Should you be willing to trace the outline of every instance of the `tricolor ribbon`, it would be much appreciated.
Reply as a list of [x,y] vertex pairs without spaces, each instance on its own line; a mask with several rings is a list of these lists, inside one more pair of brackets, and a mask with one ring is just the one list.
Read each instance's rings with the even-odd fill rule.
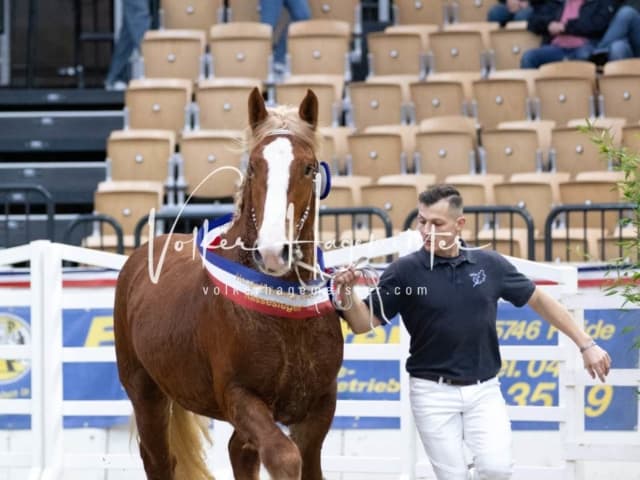
[[[226,247],[219,244],[219,236],[229,228],[230,218],[226,216],[213,223],[211,231],[205,232],[203,228],[199,229],[197,241],[204,265],[217,291],[235,303],[251,310],[267,315],[297,319],[312,318],[335,310],[330,300],[326,282],[322,280],[310,282],[304,285],[280,279],[249,268],[218,255],[215,251]],[[318,259],[322,258],[319,250]]]

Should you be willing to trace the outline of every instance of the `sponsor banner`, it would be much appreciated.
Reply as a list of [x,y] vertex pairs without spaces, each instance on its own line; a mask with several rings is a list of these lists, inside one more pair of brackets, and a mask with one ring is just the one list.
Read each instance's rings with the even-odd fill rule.
[[[558,362],[542,360],[521,361],[505,360],[499,375],[504,395],[509,405],[558,406]],[[640,331],[640,310],[586,310],[584,314],[588,333],[611,354],[615,368],[639,368],[637,342]],[[399,400],[401,362],[384,360],[346,360],[338,375],[338,398],[354,400]],[[585,425],[587,430],[635,430],[638,422],[638,390],[633,387],[614,387],[605,383],[585,388]],[[118,380],[115,363],[69,363],[64,365],[64,398],[68,400],[106,400],[127,398]],[[497,331],[502,345],[557,345],[558,333],[529,308],[516,308],[501,301],[498,311]],[[92,347],[113,345],[113,328],[112,309],[65,309],[63,313],[64,345]],[[0,359],[0,398],[31,398],[31,366],[29,360]],[[0,344],[30,344],[30,308],[25,306],[7,307],[3,305],[0,309]],[[391,324],[363,335],[354,336],[343,321],[343,330],[346,343],[398,343],[400,331],[399,318],[394,318]],[[352,418],[336,417],[333,428],[399,428],[399,418],[367,418],[365,410],[362,417]],[[64,417],[65,428],[102,427],[129,422],[127,417]],[[26,429],[30,427],[30,417],[22,415],[0,415],[0,429]],[[558,429],[558,425],[552,422],[514,422],[514,430]]]

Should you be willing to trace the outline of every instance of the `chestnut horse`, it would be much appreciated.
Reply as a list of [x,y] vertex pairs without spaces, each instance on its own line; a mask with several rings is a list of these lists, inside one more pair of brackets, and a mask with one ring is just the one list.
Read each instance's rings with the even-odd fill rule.
[[[207,430],[198,420],[208,417],[229,422],[235,429],[227,446],[235,479],[258,480],[261,463],[275,480],[321,480],[321,448],[335,412],[337,375],[342,361],[343,339],[337,314],[332,310],[303,319],[255,311],[225,296],[223,291],[212,295],[213,283],[199,256],[192,256],[192,248],[171,248],[158,266],[164,242],[188,244],[194,239],[186,234],[155,238],[152,259],[147,244],[134,251],[122,269],[117,282],[114,315],[115,343],[120,379],[132,403],[138,431],[140,452],[148,480],[196,480],[212,478],[205,465],[202,437]],[[255,246],[255,251],[241,247],[217,250],[218,254],[233,263],[277,275],[279,280],[302,283],[312,279],[309,270],[301,278],[290,269],[289,255],[310,265],[315,257],[314,220],[318,195],[314,191],[320,165],[315,155],[315,139],[318,110],[317,97],[309,90],[298,108],[267,110],[260,92],[256,88],[249,97],[248,166],[238,195],[233,220],[220,238],[229,245]],[[296,249],[283,247],[290,231],[296,233]],[[149,273],[149,261],[162,269],[155,280]],[[278,423],[290,427],[287,436]]]

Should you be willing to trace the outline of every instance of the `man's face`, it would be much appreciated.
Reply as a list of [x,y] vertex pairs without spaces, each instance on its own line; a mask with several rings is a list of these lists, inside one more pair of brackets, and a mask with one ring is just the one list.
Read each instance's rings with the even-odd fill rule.
[[448,256],[457,255],[458,251],[457,246],[457,237],[460,233],[464,224],[465,220],[463,216],[458,216],[456,209],[451,209],[447,199],[443,199],[430,206],[419,203],[417,220],[418,222],[418,229],[422,236],[426,250],[431,251],[435,254],[441,256]]

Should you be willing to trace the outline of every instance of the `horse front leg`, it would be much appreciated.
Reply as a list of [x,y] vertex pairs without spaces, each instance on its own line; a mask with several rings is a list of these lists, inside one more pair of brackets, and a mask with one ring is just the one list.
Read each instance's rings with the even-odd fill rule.
[[[231,459],[235,480],[253,480],[257,478],[252,467],[244,462],[251,459],[250,451],[251,447],[257,451],[259,458],[273,480],[301,480],[301,468],[302,460],[298,448],[294,442],[285,435],[275,423],[272,413],[264,402],[246,389],[235,385],[225,393],[225,404],[229,420],[236,429],[237,440],[231,439],[229,447],[231,451],[236,452],[234,464],[233,454]],[[249,449],[246,454],[239,454],[238,446]]]
[[298,447],[301,453],[303,466],[302,475],[302,480],[322,480],[321,457],[321,451],[324,440],[331,426],[335,411],[336,401],[336,392],[335,387],[330,393],[318,398],[316,402],[312,405],[305,419],[301,422],[290,426],[291,437]]
[[259,480],[260,460],[256,448],[249,443],[247,439],[242,437],[236,429],[233,433],[229,441],[228,446],[229,455],[233,470],[235,479],[240,480]]

